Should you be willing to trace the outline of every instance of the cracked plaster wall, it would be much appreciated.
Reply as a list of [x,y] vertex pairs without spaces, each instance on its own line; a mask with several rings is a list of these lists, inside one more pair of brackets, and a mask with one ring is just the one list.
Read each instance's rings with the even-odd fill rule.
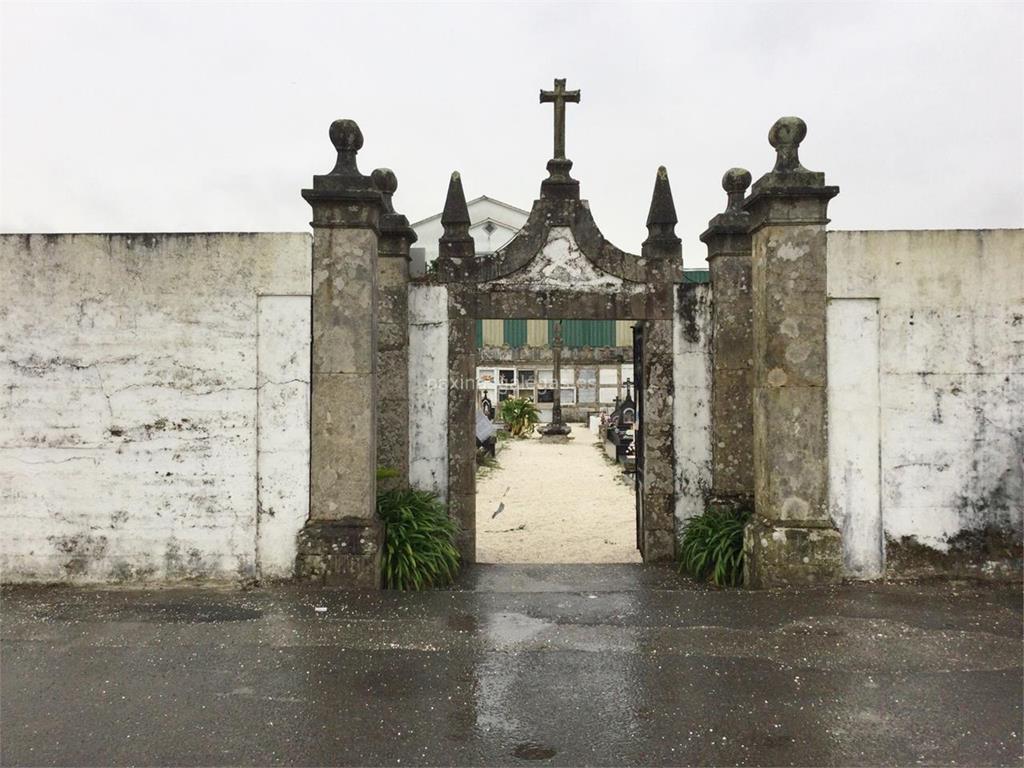
[[623,280],[600,269],[585,255],[576,241],[571,228],[563,226],[551,227],[544,246],[527,267],[507,277],[494,281],[493,285],[515,287],[521,289],[527,288],[540,291],[555,288],[563,288],[601,293],[635,293],[643,290],[642,284],[628,284]]
[[830,452],[830,503],[836,524],[843,530],[847,573],[868,577],[887,572],[923,573],[933,570],[994,570],[1019,558],[1024,492],[1024,230],[828,232]]
[[233,580],[290,575],[297,531],[307,516],[310,250],[309,234],[0,235],[0,442],[0,567],[3,581],[102,582]]

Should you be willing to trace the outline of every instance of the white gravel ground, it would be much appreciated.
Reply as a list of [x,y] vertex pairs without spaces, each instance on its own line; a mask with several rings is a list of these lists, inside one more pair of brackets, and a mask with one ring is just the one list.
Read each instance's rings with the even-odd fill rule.
[[635,512],[632,478],[606,460],[594,435],[583,424],[575,424],[568,443],[546,443],[536,437],[526,440],[512,440],[498,455],[499,469],[487,470],[477,479],[477,561],[496,563],[609,563],[642,561],[635,547]]

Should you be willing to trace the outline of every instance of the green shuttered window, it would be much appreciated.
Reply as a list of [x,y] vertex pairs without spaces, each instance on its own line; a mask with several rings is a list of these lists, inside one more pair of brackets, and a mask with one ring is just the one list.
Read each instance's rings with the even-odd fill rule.
[[[564,346],[577,348],[584,347],[615,347],[616,336],[614,320],[562,320],[562,333]],[[554,337],[553,321],[549,321],[549,339]]]
[[[528,321],[524,319],[486,320],[477,319],[476,324],[476,347],[495,346],[523,347],[528,345],[537,346],[548,346],[554,337],[554,321]],[[563,346],[575,348],[627,346],[631,345],[631,321],[597,320],[562,320]],[[537,327],[537,323],[546,323],[546,336],[544,325]],[[629,333],[623,334],[623,325]]]
[[504,344],[511,347],[520,347],[526,345],[527,337],[527,321],[524,319],[504,320]]

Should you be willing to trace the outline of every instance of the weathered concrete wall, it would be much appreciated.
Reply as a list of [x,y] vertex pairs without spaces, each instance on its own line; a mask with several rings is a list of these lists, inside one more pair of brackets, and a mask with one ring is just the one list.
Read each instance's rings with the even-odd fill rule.
[[448,344],[449,338],[448,291],[445,286],[414,284],[409,285],[409,416],[410,450],[409,464],[410,484],[417,489],[431,491],[446,499],[448,488],[448,414]]
[[288,576],[295,557],[295,534],[307,516],[310,236],[283,234],[7,235],[0,237],[0,494],[0,565],[4,581],[67,581],[84,582],[230,579]]
[[704,512],[711,488],[712,447],[711,442],[711,287],[706,284],[680,284],[676,290],[673,349],[675,398],[673,402],[676,504],[676,535],[689,518]]
[[851,575],[878,576],[884,560],[887,573],[968,572],[991,571],[1019,559],[1024,494],[1024,230],[829,232],[828,237],[830,466],[831,513],[844,534],[846,569]]

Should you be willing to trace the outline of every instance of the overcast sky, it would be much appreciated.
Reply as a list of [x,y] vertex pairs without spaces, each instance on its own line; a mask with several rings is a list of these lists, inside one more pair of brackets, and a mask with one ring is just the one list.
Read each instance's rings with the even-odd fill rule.
[[812,4],[406,4],[4,3],[0,9],[0,229],[6,232],[308,230],[309,210],[298,191],[334,165],[327,127],[338,116],[357,119],[366,138],[360,168],[392,167],[400,180],[395,205],[413,221],[441,211],[450,171],[461,170],[468,198],[484,194],[527,208],[536,196],[551,152],[551,105],[538,105],[538,90],[560,76],[582,91],[582,104],[568,106],[567,153],[601,229],[624,250],[638,251],[657,165],[669,168],[687,265],[699,266],[706,251],[696,238],[724,202],[719,178],[729,166],[746,166],[756,178],[771,168],[774,155],[765,137],[779,115],[801,115],[810,126],[800,159],[842,189],[829,208],[835,229],[1021,227],[1024,218],[1024,3]]

